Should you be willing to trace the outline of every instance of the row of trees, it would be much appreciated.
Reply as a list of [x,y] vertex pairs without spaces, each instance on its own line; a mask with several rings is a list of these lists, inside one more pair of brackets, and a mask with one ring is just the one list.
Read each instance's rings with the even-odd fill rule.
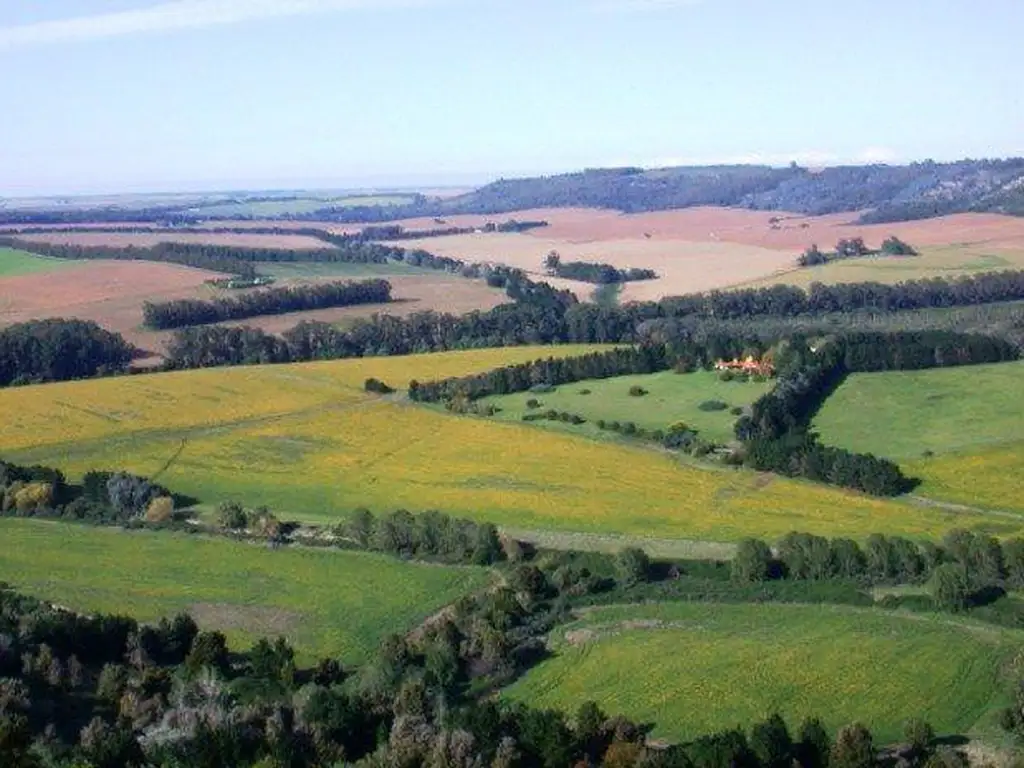
[[409,399],[421,402],[436,402],[460,399],[473,400],[491,395],[498,395],[527,391],[539,385],[553,386],[590,379],[599,379],[632,374],[646,374],[669,369],[673,361],[665,347],[646,346],[618,349],[568,358],[551,358],[495,369],[484,373],[424,383],[413,381],[409,384]]
[[177,328],[251,317],[344,306],[388,303],[391,299],[391,284],[382,278],[355,282],[335,282],[273,288],[227,297],[221,297],[210,300],[183,299],[160,303],[147,302],[143,303],[143,317],[147,326],[160,330]]
[[136,350],[118,334],[107,331],[90,321],[55,319],[48,319],[12,325],[0,331],[0,387],[14,385],[54,381],[62,381],[125,372]]

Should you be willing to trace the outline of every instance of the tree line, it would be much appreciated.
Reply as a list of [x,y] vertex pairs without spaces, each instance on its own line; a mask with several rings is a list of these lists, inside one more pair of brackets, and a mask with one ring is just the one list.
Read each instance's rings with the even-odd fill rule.
[[146,302],[142,305],[145,325],[158,330],[171,329],[252,317],[345,306],[388,303],[391,299],[391,284],[382,278],[360,281],[343,281],[264,289],[235,296],[215,298],[211,300],[183,299],[160,303]]
[[568,262],[563,262],[560,255],[555,251],[551,251],[545,259],[544,265],[548,274],[562,278],[604,285],[616,284],[625,282],[657,279],[658,275],[653,270],[636,268],[619,269],[609,264],[578,261]]
[[0,330],[0,387],[6,386],[87,378],[126,372],[136,350],[119,335],[105,330],[92,321],[49,319],[16,324]]
[[911,246],[895,236],[891,236],[884,240],[878,250],[871,250],[860,237],[848,238],[842,238],[838,241],[834,251],[826,253],[821,251],[816,244],[812,244],[797,260],[798,266],[805,267],[821,265],[837,260],[862,257],[879,253],[888,256],[912,256],[917,255],[917,251]]

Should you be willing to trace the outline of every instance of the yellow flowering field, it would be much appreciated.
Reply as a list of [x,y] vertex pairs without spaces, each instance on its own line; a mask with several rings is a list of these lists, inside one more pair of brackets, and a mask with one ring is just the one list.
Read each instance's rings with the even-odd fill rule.
[[961,504],[1024,513],[1024,441],[969,453],[953,454],[920,459],[904,463],[904,467],[912,476],[921,478],[923,482],[917,492],[930,498]]
[[[91,469],[124,469],[155,478],[172,490],[198,498],[207,508],[226,499],[270,506],[282,516],[329,523],[361,505],[377,511],[434,509],[527,530],[570,531],[730,542],[751,534],[774,538],[794,529],[829,535],[865,536],[877,532],[936,537],[953,527],[985,528],[1004,535],[1024,530],[1024,521],[914,506],[896,501],[875,499],[806,483],[688,464],[665,452],[472,417],[457,416],[392,398],[368,397],[361,387],[371,375],[395,385],[482,370],[551,354],[548,348],[515,348],[291,365],[206,370],[7,389],[0,398],[0,455],[12,460],[58,466],[74,478]],[[558,354],[580,354],[585,348],[558,347]]]
[[1019,650],[1019,639],[1010,631],[919,614],[911,616],[870,609],[840,606],[666,603],[590,610],[579,622],[559,629],[552,658],[534,668],[504,692],[510,698],[573,712],[581,701],[594,700],[608,712],[620,712],[638,721],[657,723],[653,736],[677,741],[762,719],[778,711],[795,731],[804,717],[819,716],[831,732],[852,721],[864,722],[882,744],[899,739],[908,716],[922,717],[941,734],[965,734],[983,727],[1000,702],[999,671]]

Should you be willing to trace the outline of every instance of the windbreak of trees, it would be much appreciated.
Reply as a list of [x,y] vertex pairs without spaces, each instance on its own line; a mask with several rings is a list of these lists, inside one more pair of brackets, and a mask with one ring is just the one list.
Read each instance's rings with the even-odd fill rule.
[[119,335],[105,330],[91,321],[56,319],[49,319],[16,324],[0,331],[0,387],[12,385],[80,379],[125,372],[136,350]]
[[409,385],[409,398],[419,402],[437,402],[459,398],[471,401],[482,397],[527,391],[538,386],[554,386],[584,380],[635,374],[647,374],[669,369],[672,363],[665,347],[641,347],[613,350],[570,358],[550,358],[496,369],[485,373],[425,383],[413,381]]
[[356,282],[336,282],[265,289],[240,295],[209,300],[184,299],[161,303],[144,302],[143,314],[146,325],[157,330],[171,329],[244,318],[351,305],[388,303],[391,299],[391,284],[382,278]]

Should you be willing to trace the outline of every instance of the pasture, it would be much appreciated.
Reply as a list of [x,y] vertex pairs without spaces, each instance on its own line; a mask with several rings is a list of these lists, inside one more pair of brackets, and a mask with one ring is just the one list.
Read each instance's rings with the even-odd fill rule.
[[676,603],[588,610],[575,624],[558,628],[552,646],[555,653],[505,691],[509,698],[573,712],[585,700],[594,700],[608,712],[621,712],[637,721],[657,723],[653,736],[678,741],[781,713],[794,731],[805,716],[820,716],[830,731],[856,720],[865,723],[882,744],[900,739],[906,718],[919,716],[932,724],[940,735],[968,734],[992,728],[994,710],[1003,704],[999,694],[1002,668],[1020,651],[1020,638],[1011,632],[942,616],[904,615],[874,609],[801,605],[717,605]]
[[9,389],[0,403],[0,454],[9,460],[58,466],[75,478],[92,469],[124,469],[152,477],[173,490],[199,498],[207,508],[227,499],[270,506],[282,516],[315,522],[332,522],[360,505],[378,511],[435,509],[522,530],[562,531],[650,538],[733,541],[753,534],[773,538],[792,530],[862,538],[876,532],[935,538],[954,527],[977,528],[1008,535],[1022,532],[1024,520],[922,507],[744,471],[687,464],[669,452],[593,440],[474,417],[460,417],[409,404],[398,395],[381,399],[362,392],[363,381],[372,375],[399,388],[411,379],[425,380],[469,373],[550,355],[577,355],[595,347],[499,349],[263,367],[212,369]]
[[186,611],[205,629],[223,630],[235,647],[244,648],[262,636],[286,636],[307,663],[328,654],[355,663],[371,655],[384,635],[410,630],[429,615],[469,591],[485,587],[492,577],[486,569],[415,564],[375,554],[294,548],[273,551],[262,545],[164,532],[152,533],[19,519],[0,519],[0,578],[22,592],[80,611],[128,614],[143,622]]
[[[533,421],[532,425],[596,437],[609,435],[594,424],[597,419],[622,422],[631,421],[641,428],[667,430],[669,426],[680,422],[697,431],[701,438],[723,444],[734,439],[733,426],[738,417],[728,410],[706,411],[699,408],[701,403],[716,400],[727,403],[730,408],[747,406],[771,388],[771,382],[722,382],[715,373],[703,371],[687,374],[666,371],[648,375],[636,375],[584,381],[558,386],[554,392],[540,394],[520,393],[486,398],[481,402],[501,408],[494,418],[506,421],[520,421],[524,414],[552,409],[581,415],[588,420],[586,424],[576,426],[560,422],[543,420]],[[635,386],[643,387],[649,394],[639,397],[629,395],[630,389]],[[535,398],[541,405],[535,409],[528,409],[525,402]]]
[[1020,399],[1024,389],[1024,361],[1015,362],[913,371],[899,371],[855,374],[849,377],[825,403],[813,424],[826,442],[860,452],[869,452],[897,460],[919,458],[927,451],[936,454],[959,452],[1024,439],[1024,413]]
[[43,273],[69,268],[76,265],[71,262],[37,256],[26,252],[8,248],[0,247],[0,279],[10,277]]
[[916,494],[941,501],[1024,513],[1024,410],[1020,409],[1024,361],[989,365],[852,375],[827,401],[813,423],[826,442],[856,451],[869,452],[898,461],[907,473],[923,481]]

